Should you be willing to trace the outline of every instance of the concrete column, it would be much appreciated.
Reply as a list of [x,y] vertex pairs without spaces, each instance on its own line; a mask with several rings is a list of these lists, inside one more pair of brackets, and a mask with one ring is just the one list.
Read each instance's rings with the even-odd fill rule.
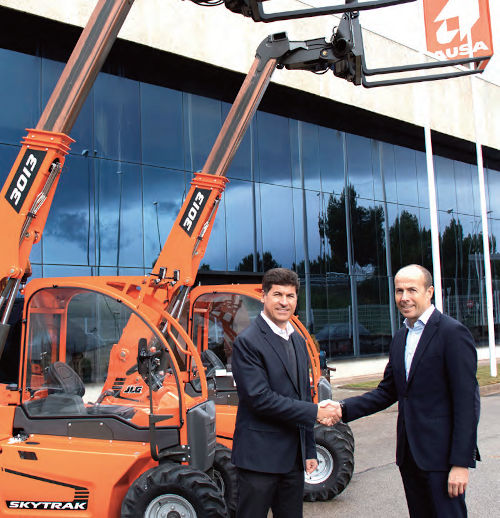
[[431,133],[430,123],[427,123],[424,128],[425,136],[425,142],[427,165],[428,191],[429,195],[429,208],[431,227],[431,236],[433,267],[434,291],[435,307],[442,312],[443,308],[441,273],[440,253],[439,242],[439,232],[435,178],[433,160]]

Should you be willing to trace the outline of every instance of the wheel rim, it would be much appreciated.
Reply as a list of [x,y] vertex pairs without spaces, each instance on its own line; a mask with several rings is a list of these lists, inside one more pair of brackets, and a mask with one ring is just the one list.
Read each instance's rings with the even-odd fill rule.
[[222,495],[225,495],[225,486],[224,481],[222,475],[218,470],[214,469],[213,470],[213,479],[216,484]]
[[309,484],[319,484],[325,482],[331,475],[333,471],[334,467],[334,461],[333,457],[327,448],[318,444],[316,445],[318,464],[318,466],[316,470],[310,474],[305,473],[305,482]]
[[173,494],[164,494],[166,495],[161,495],[151,501],[144,514],[144,518],[196,518],[197,514],[190,502],[181,496]]

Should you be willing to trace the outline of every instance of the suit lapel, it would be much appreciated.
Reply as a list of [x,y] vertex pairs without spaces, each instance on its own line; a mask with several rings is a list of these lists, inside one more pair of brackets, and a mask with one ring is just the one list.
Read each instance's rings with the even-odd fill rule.
[[393,353],[394,357],[393,361],[394,367],[394,373],[402,377],[400,381],[406,385],[405,355],[406,339],[408,331],[406,327],[404,327],[397,332],[394,338],[395,342]]
[[295,352],[295,356],[297,365],[297,380],[298,386],[296,386],[297,391],[302,399],[304,396],[301,389],[305,386],[309,386],[310,383],[304,384],[303,376],[304,370],[307,372],[307,376],[309,376],[309,368],[305,369],[300,367],[305,364],[308,365],[308,357],[304,358],[304,352],[303,347],[298,346],[298,336],[296,331],[290,336]]
[[436,310],[434,310],[426,324],[423,331],[418,343],[411,365],[409,374],[407,382],[409,384],[411,381],[419,362],[424,354],[437,330],[440,317],[440,313]]
[[[255,321],[258,326],[263,333],[266,340],[269,344],[274,352],[278,357],[282,364],[292,384],[299,394],[299,390],[294,381],[294,378],[290,370],[289,361],[282,342],[276,333],[273,332],[269,326],[261,316],[262,315],[258,315]],[[296,353],[297,351],[296,347],[295,349]]]

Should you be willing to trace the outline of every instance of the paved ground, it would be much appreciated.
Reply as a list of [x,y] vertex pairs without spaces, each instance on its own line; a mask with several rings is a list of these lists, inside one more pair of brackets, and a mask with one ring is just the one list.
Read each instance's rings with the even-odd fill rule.
[[[304,509],[304,518],[331,518],[335,517],[350,518],[403,518],[408,516],[403,489],[395,459],[395,433],[397,413],[395,406],[385,411],[351,423],[356,442],[355,453],[355,471],[350,484],[342,494],[330,502],[306,503]],[[500,498],[500,393],[482,396],[482,411],[479,429],[479,448],[483,459],[475,470],[471,470],[470,485],[467,496],[469,518],[495,518],[500,516],[499,504]],[[334,389],[334,399],[340,399],[359,392]]]

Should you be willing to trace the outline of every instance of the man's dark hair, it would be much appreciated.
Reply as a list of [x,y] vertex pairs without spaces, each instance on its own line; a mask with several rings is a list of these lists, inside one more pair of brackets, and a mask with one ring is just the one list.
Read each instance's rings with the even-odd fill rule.
[[265,272],[262,281],[262,287],[263,291],[267,294],[273,285],[290,286],[290,285],[295,287],[297,293],[298,293],[300,285],[299,277],[295,272],[286,268],[274,268]]
[[418,269],[423,274],[424,278],[424,285],[426,289],[427,289],[433,285],[433,280],[432,275],[429,271],[429,270],[422,266],[418,264],[411,264],[401,268],[398,272],[405,269],[410,267],[414,267]]

